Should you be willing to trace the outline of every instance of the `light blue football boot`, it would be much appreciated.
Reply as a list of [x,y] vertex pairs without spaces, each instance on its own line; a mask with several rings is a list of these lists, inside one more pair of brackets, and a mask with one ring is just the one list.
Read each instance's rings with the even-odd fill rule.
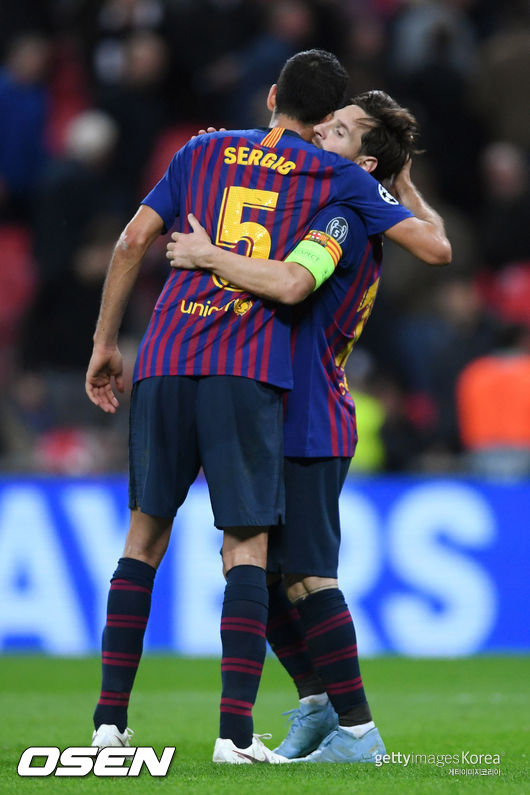
[[315,751],[303,758],[294,758],[292,762],[327,763],[376,763],[376,756],[386,754],[385,747],[377,728],[373,728],[360,738],[356,738],[339,726],[326,737]]
[[338,727],[338,717],[329,700],[325,705],[301,703],[299,708],[283,713],[292,721],[287,736],[274,752],[290,759],[306,755],[318,748],[324,738],[331,732]]

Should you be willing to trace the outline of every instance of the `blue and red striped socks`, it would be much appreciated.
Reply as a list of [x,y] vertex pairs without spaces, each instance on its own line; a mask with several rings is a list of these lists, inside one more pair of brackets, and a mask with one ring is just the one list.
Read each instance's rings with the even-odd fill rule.
[[293,680],[300,698],[323,693],[325,689],[314,668],[305,638],[304,628],[297,609],[287,596],[282,579],[268,585],[269,595],[269,614],[267,628],[267,639],[272,649],[282,665]]
[[266,650],[266,628],[268,609],[268,596],[265,571],[257,566],[242,565],[231,568],[227,575],[221,622],[222,660],[221,666],[222,678],[222,690],[220,710],[220,737],[231,739],[237,748],[246,748],[252,744],[253,726],[252,711],[258,691]]
[[151,596],[156,570],[148,564],[132,558],[119,558],[118,566],[112,577],[107,606],[107,620],[102,639],[102,685],[100,697],[94,715],[94,724],[96,729],[102,724],[115,724],[121,733],[127,726],[127,712],[130,694],[142,653],[144,635],[150,611]]
[[371,715],[364,690],[357,653],[356,635],[351,615],[341,591],[337,587],[312,593],[296,604],[305,630],[305,637],[314,667],[324,685],[333,706],[339,717],[339,723],[344,726],[352,726],[371,721]]

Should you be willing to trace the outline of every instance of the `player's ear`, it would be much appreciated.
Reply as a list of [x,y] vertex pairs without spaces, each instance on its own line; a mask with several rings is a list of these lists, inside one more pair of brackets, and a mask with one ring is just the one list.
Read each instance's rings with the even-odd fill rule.
[[360,155],[355,161],[359,166],[369,173],[373,172],[377,168],[378,162],[378,158],[371,156]]
[[270,89],[267,99],[267,107],[270,112],[274,112],[276,105],[276,101],[277,85],[273,84]]

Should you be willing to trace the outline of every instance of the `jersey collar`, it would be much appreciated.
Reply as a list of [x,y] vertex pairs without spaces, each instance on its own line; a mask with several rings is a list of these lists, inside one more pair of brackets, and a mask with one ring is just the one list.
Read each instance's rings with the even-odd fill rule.
[[[287,128],[283,128],[284,130],[282,137],[286,135],[292,136],[303,140],[301,135],[295,131]],[[278,127],[273,128],[269,127],[257,127],[256,129],[265,133],[265,135]]]

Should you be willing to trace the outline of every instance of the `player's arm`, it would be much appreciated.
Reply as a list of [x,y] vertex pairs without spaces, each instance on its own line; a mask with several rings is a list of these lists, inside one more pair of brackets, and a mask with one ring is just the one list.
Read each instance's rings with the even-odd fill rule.
[[423,198],[412,182],[410,174],[411,163],[409,159],[394,180],[392,188],[392,192],[404,207],[413,213],[414,217],[405,219],[399,222],[385,231],[387,237],[430,265],[445,265],[451,263],[452,253],[451,245],[446,235],[443,219]]
[[[319,252],[314,252],[313,264],[304,242],[298,245],[285,261],[250,258],[217,247],[212,244],[206,231],[191,213],[187,218],[193,230],[191,234],[173,233],[172,240],[168,245],[166,255],[172,267],[206,270],[259,297],[285,304],[294,304],[303,300],[322,283],[325,264],[321,269],[315,260]],[[327,262],[324,249],[322,249],[322,258]],[[334,270],[331,266],[325,278]],[[323,248],[315,244],[317,249]]]
[[164,229],[164,222],[159,214],[149,206],[142,205],[120,235],[114,250],[106,276],[99,315],[94,336],[94,345],[86,376],[85,388],[89,399],[107,413],[114,413],[119,404],[112,387],[113,378],[117,389],[123,393],[122,357],[118,347],[118,334],[130,294],[137,278],[143,257],[151,244]]

